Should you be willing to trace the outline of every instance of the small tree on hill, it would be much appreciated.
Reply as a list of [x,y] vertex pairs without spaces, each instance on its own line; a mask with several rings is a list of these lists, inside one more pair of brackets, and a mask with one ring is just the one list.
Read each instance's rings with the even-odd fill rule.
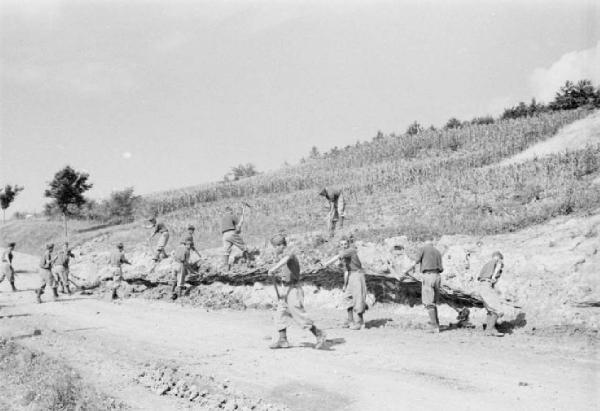
[[590,80],[582,80],[575,84],[571,81],[567,81],[556,94],[554,101],[550,104],[551,110],[569,110],[584,106],[595,107],[600,106],[600,89],[596,92]]
[[134,195],[134,187],[128,187],[119,191],[113,191],[105,204],[108,216],[112,218],[116,217],[123,221],[120,222],[128,222],[133,220],[135,209],[140,199],[140,196]]
[[410,135],[414,135],[418,134],[423,131],[423,127],[416,121],[414,121],[407,129],[406,134]]
[[63,217],[65,236],[65,241],[68,237],[67,230],[67,221],[69,216],[73,214],[73,208],[79,209],[87,202],[82,194],[92,188],[93,184],[88,183],[89,173],[79,172],[68,166],[56,173],[53,179],[49,184],[49,188],[44,191],[44,196],[53,199],[50,206],[54,206],[59,209]]
[[5,211],[10,205],[14,200],[18,193],[24,189],[24,187],[16,185],[12,186],[8,184],[3,188],[0,188],[0,207],[2,208],[3,216],[2,220],[4,225],[5,221]]
[[444,127],[444,129],[448,130],[449,129],[453,129],[462,127],[462,122],[456,118],[455,117],[451,117],[447,122]]
[[259,174],[254,164],[248,163],[246,165],[242,164],[232,167],[230,172],[224,176],[224,181],[226,182],[233,181],[237,181],[241,179],[251,177]]
[[314,159],[318,158],[320,157],[320,153],[317,147],[315,146],[313,146],[310,151],[309,154],[309,158]]

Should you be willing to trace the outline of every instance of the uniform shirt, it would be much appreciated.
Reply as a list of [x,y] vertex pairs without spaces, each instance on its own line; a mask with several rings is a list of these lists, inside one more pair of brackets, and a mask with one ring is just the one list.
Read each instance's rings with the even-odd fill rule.
[[193,235],[188,232],[183,238],[183,241],[186,242],[190,242],[192,251],[193,250],[195,250],[194,241]]
[[337,203],[340,196],[342,192],[341,189],[337,188],[331,188],[333,189],[328,189],[327,188],[325,198],[326,196],[327,200],[333,203]]
[[339,253],[339,257],[346,271],[357,271],[362,269],[362,265],[360,260],[357,254],[357,249],[350,247],[352,248],[344,249]]
[[222,217],[221,222],[221,231],[222,233],[233,230],[237,230],[238,220],[232,213],[227,213]]
[[127,259],[125,257],[124,252],[117,250],[113,250],[115,251],[112,251],[109,257],[109,264],[112,266],[117,267],[121,267],[121,265],[125,263],[129,263]]
[[11,251],[9,250],[5,250],[2,254],[1,262],[12,264],[13,255]]
[[47,269],[51,269],[52,265],[52,257],[51,253],[48,249],[42,256],[40,260],[40,268]]
[[55,262],[55,265],[59,265],[65,267],[63,268],[68,268],[69,266],[70,257],[76,257],[72,254],[71,250],[67,250],[67,251],[62,250],[58,252]]
[[500,264],[500,267],[498,276],[502,273],[503,265],[503,263],[494,259],[492,259],[492,260],[485,264],[482,269],[478,277],[479,280],[491,280],[495,270],[497,264]]
[[160,222],[159,222],[157,224],[156,222],[154,234],[166,232],[169,232],[164,223]]
[[180,244],[180,245],[176,247],[174,254],[174,258],[177,262],[181,263],[185,263],[189,260],[190,254],[189,250],[182,244]]
[[280,277],[284,283],[294,284],[300,280],[300,264],[298,259],[294,252],[288,254],[288,259],[286,264],[282,267]]
[[436,272],[441,273],[443,270],[442,260],[442,256],[440,252],[430,244],[426,244],[420,251],[415,262],[420,264],[420,269],[421,273],[428,272]]

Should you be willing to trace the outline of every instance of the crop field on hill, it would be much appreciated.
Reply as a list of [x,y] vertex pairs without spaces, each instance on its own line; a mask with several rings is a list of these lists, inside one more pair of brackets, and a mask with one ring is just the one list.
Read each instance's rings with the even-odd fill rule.
[[345,188],[349,204],[347,212],[349,226],[367,236],[382,234],[403,234],[416,239],[425,234],[487,234],[510,231],[557,216],[588,210],[600,201],[600,187],[590,183],[600,170],[600,147],[596,145],[574,151],[501,167],[497,163],[553,136],[559,128],[588,115],[590,111],[571,111],[547,114],[536,117],[442,131],[428,131],[412,136],[386,136],[295,166],[228,184],[217,184],[162,193],[146,198],[146,208],[157,211],[180,234],[188,223],[196,223],[206,246],[218,244],[218,217],[225,204],[234,204],[243,198],[253,205],[246,232],[261,239],[281,229],[293,232],[323,230],[326,213],[324,201],[317,196],[317,191],[325,185],[336,185]]

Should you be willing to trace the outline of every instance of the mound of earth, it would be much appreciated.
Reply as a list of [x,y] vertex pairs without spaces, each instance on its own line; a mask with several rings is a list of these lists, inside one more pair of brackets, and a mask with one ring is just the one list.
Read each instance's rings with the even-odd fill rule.
[[[445,236],[437,243],[444,254],[444,270],[442,281],[445,287],[441,300],[457,309],[463,306],[480,308],[481,304],[474,292],[474,278],[496,249],[505,256],[505,267],[503,275],[497,286],[506,300],[505,320],[513,321],[524,311],[531,326],[573,325],[598,330],[600,320],[596,313],[600,300],[600,280],[596,274],[600,261],[600,213],[590,217],[560,218],[549,223],[513,233],[481,237],[457,235]],[[271,309],[276,301],[275,292],[266,275],[267,268],[275,260],[268,250],[255,250],[253,261],[246,263],[237,260],[230,273],[222,273],[219,267],[219,253],[217,249],[201,251],[203,258],[193,262],[196,272],[189,276],[183,302],[214,309],[224,308],[243,309],[250,308]],[[396,263],[400,269],[408,267],[420,244],[410,242],[404,237],[393,237],[377,243],[354,241],[368,275],[367,279],[369,290],[374,293],[379,301],[411,305],[420,304],[420,288],[418,282],[399,282],[388,274],[392,246],[400,245],[404,251]],[[335,244],[319,242],[309,236],[292,237],[292,245],[300,258],[303,269],[307,303],[326,308],[335,308],[341,300],[342,271],[336,267],[325,269],[319,263],[335,253]],[[133,265],[124,267],[125,277],[129,284],[124,286],[121,292],[124,296],[137,295],[153,299],[170,299],[173,279],[171,259],[164,260],[150,273],[151,255],[140,246],[127,252]],[[72,269],[75,282],[84,288],[94,288],[112,279],[107,264],[108,252],[94,252],[95,243],[86,243],[75,250],[77,257]]]

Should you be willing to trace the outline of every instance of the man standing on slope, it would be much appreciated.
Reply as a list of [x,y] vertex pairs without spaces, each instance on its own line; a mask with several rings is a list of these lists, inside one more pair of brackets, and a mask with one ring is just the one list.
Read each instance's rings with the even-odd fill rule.
[[278,300],[277,305],[277,310],[275,318],[275,325],[279,335],[279,339],[273,342],[269,347],[273,349],[284,348],[289,348],[289,343],[287,339],[287,330],[292,320],[297,324],[304,329],[308,329],[316,338],[315,348],[319,349],[325,346],[326,338],[325,333],[317,328],[305,312],[303,303],[304,297],[302,288],[299,283],[300,277],[300,268],[299,261],[296,255],[293,251],[286,251],[287,241],[284,235],[279,234],[269,240],[275,249],[276,257],[282,257],[280,261],[268,271],[268,276],[273,276],[278,269],[282,269],[280,277],[287,289],[279,290],[274,278],[274,284]]
[[53,262],[53,270],[56,275],[55,282],[60,285],[61,289],[61,293],[65,294],[66,293],[71,294],[69,286],[69,267],[70,259],[75,257],[69,248],[68,242],[65,242],[62,250],[58,252]]
[[155,235],[159,234],[159,238],[156,247],[156,253],[152,260],[157,264],[163,259],[168,257],[165,251],[165,248],[168,242],[169,238],[169,232],[165,224],[161,222],[157,222],[156,217],[152,217],[148,220],[151,224],[145,228],[155,229],[148,239],[149,244]]
[[190,244],[190,250],[195,252],[199,259],[201,256],[197,250],[196,249],[194,243],[194,238],[193,236],[195,231],[195,227],[193,225],[189,225],[187,231],[182,240],[182,244],[186,243],[184,242],[189,242]]
[[441,284],[441,273],[443,272],[442,255],[433,245],[433,238],[429,238],[419,252],[414,262],[398,279],[401,281],[419,264],[422,275],[422,301],[428,313],[432,332],[439,333],[440,328],[437,307],[439,300],[439,295]]
[[[344,276],[343,295],[344,305],[347,311],[347,320],[343,325],[344,328],[349,328],[353,330],[359,330],[363,327],[364,323],[363,315],[367,308],[366,300],[367,290],[365,275],[355,247],[351,246],[349,238],[344,235],[340,240],[340,244],[341,250],[338,255],[334,256],[323,264],[325,267],[338,261],[342,264],[344,271]],[[358,319],[357,323],[354,320],[353,313],[356,312]]]
[[172,299],[174,300],[183,295],[183,287],[188,271],[188,267],[192,242],[188,240],[183,240],[179,246],[174,250],[173,255],[174,262],[173,269],[174,281],[172,291]]
[[241,232],[244,220],[244,212],[242,207],[242,215],[240,219],[234,216],[232,208],[230,206],[226,206],[224,211],[225,211],[221,220],[221,228],[223,244],[223,267],[227,272],[229,269],[229,258],[232,248],[234,245],[242,251],[244,260],[248,261],[248,253],[246,245],[240,234]]
[[7,277],[13,292],[17,291],[14,284],[15,278],[15,273],[14,269],[12,265],[13,257],[13,251],[16,245],[13,241],[7,244],[7,249],[3,251],[0,261],[0,284]]
[[477,278],[477,289],[487,311],[486,329],[484,334],[491,336],[502,336],[504,335],[495,330],[497,319],[503,316],[502,305],[499,292],[494,288],[501,275],[503,270],[503,256],[500,251],[495,251],[492,255],[492,260],[485,264],[482,269]]
[[131,264],[126,258],[124,254],[124,245],[121,243],[117,244],[116,249],[112,251],[109,257],[109,264],[111,271],[112,276],[111,295],[111,299],[117,299],[118,297],[117,291],[123,279],[122,264]]
[[337,222],[339,221],[339,227],[342,228],[345,216],[345,204],[342,190],[338,188],[328,188],[326,187],[318,194],[324,197],[329,202],[328,229],[330,237],[334,237]]
[[53,296],[55,300],[58,298],[57,287],[52,273],[52,269],[53,261],[52,253],[54,249],[54,244],[51,243],[46,245],[46,251],[42,256],[40,260],[40,281],[41,279],[40,287],[36,291],[36,299],[37,303],[41,303],[41,296],[44,292],[45,287],[48,286],[52,288]]

